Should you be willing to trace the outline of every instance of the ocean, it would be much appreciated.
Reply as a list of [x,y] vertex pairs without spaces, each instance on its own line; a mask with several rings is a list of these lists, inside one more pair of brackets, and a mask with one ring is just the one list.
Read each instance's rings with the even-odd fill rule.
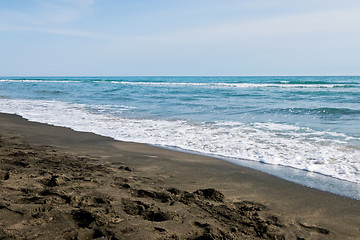
[[123,141],[139,142],[176,150],[214,156],[233,163],[263,171],[285,179],[311,187],[358,199],[360,199],[360,76],[302,77],[267,77],[138,77],[0,77],[0,112],[16,114],[33,121],[68,127],[78,131],[91,132]]

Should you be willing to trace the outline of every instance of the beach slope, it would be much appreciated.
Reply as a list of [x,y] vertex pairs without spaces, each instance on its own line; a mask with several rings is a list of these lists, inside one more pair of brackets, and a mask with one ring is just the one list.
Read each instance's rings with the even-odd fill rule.
[[0,114],[0,239],[50,239],[90,239],[102,238],[111,239],[320,239],[360,239],[360,201],[355,200],[308,188],[253,170],[234,165],[218,159],[162,149],[142,144],[117,141],[90,133],[77,132],[67,128],[57,127],[28,121],[16,115]]

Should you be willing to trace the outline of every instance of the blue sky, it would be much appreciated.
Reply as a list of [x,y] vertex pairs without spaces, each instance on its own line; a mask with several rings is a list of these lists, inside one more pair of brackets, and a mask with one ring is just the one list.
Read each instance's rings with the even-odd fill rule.
[[0,75],[4,76],[99,75],[127,76],[132,75],[320,75],[360,75],[360,1],[356,0],[210,0],[35,0],[0,0]]

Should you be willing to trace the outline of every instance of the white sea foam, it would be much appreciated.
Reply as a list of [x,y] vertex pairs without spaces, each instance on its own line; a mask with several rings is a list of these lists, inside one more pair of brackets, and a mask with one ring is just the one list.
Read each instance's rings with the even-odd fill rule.
[[[110,114],[99,106],[91,106],[80,104],[73,104],[55,101],[0,99],[0,111],[20,115],[30,120],[61,126],[66,126],[78,131],[92,132],[119,140],[139,142],[169,147],[177,147],[182,149],[232,158],[235,163],[237,159],[245,159],[267,163],[281,165],[311,171],[354,182],[360,183],[360,149],[346,144],[346,135],[334,133],[315,131],[297,126],[272,123],[255,123],[247,124],[239,122],[193,123],[185,121],[175,121],[140,119],[130,119],[118,117]],[[120,111],[130,109],[130,106],[119,106]]]
[[[289,84],[285,82],[281,84],[273,83],[261,83],[257,84],[253,83],[197,83],[175,82],[138,82],[118,81],[109,81],[113,84],[132,85],[142,85],[165,86],[198,86],[213,87],[236,88],[265,88],[269,87],[278,88],[327,88],[344,87],[351,86],[348,84]],[[99,82],[108,83],[107,81],[97,81]]]
[[[352,85],[346,84],[291,84],[287,81],[281,81],[281,83],[258,83],[260,84],[252,83],[205,83],[183,82],[141,82],[119,81],[105,81],[97,80],[92,82],[101,83],[119,84],[126,85],[141,85],[164,86],[198,86],[214,88],[269,88],[267,87],[274,88],[337,88],[348,87]],[[66,80],[55,80],[21,79],[0,79],[0,82],[12,82],[17,83],[15,82],[36,83],[73,83],[80,82],[82,81]]]
[[70,83],[81,82],[79,81],[58,80],[40,80],[24,79],[25,80],[17,79],[0,79],[0,82],[12,82],[16,83],[17,82],[34,83]]

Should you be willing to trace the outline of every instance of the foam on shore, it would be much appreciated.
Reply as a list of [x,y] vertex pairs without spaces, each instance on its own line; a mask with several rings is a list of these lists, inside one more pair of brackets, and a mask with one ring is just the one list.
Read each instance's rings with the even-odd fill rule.
[[291,125],[270,123],[248,123],[221,121],[209,124],[205,123],[193,123],[181,120],[134,119],[122,117],[119,113],[123,111],[128,111],[132,107],[118,106],[117,115],[113,115],[103,109],[107,106],[100,106],[68,103],[57,101],[0,99],[0,108],[2,112],[20,115],[30,120],[60,126],[69,127],[78,131],[90,132],[124,141],[130,141],[151,144],[166,147],[174,147],[185,150],[222,157],[231,158],[233,163],[242,164],[242,159],[274,165],[279,165],[321,174],[356,183],[360,183],[360,148],[348,145],[347,141],[352,137],[334,132],[322,132]]

